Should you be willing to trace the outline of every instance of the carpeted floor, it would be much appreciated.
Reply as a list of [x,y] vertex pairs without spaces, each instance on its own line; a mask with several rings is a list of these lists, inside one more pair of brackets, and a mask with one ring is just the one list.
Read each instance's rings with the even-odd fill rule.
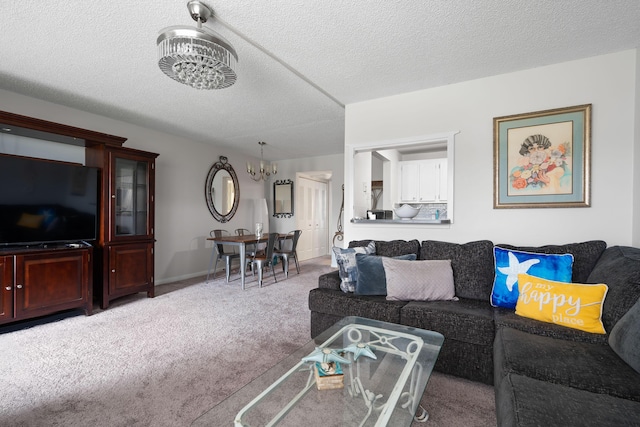
[[[277,284],[268,276],[262,289],[250,278],[245,291],[241,290],[237,274],[228,285],[221,277],[206,284],[199,279],[158,286],[155,298],[149,299],[140,294],[115,300],[108,310],[96,310],[93,316],[72,313],[0,328],[0,426],[189,426],[195,419],[298,347],[309,340],[308,291],[317,286],[317,276],[331,270],[328,257],[302,262],[302,275],[292,273],[286,281],[280,271]],[[495,426],[493,387],[433,373],[422,401],[431,414],[428,426]]]

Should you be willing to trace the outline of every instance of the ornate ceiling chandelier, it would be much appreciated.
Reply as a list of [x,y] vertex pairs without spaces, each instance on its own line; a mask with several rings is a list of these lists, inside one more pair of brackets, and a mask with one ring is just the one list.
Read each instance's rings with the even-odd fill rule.
[[169,77],[181,83],[200,89],[220,89],[228,87],[234,84],[237,77],[235,69],[237,65],[237,54],[229,42],[210,29],[202,28],[202,24],[213,16],[213,12],[209,7],[198,1],[189,1],[187,7],[191,16],[197,23],[197,28],[186,26],[174,26],[163,29],[157,39],[159,57],[158,64],[161,70]]
[[266,142],[259,141],[258,143],[261,148],[261,158],[259,171],[257,171],[252,163],[247,162],[247,171],[251,176],[254,181],[259,181],[261,180],[266,181],[271,174],[277,174],[277,164],[266,165],[263,159],[263,146],[266,145]]

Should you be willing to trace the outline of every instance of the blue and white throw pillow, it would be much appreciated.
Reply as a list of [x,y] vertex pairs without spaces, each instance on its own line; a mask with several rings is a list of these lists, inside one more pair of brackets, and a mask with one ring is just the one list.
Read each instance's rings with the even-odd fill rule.
[[571,282],[572,278],[573,254],[549,254],[535,253],[504,249],[496,246],[494,247],[495,275],[491,299],[491,306],[515,309],[519,295],[518,282],[518,274],[523,273],[544,279],[562,282]]
[[355,256],[357,253],[364,254],[375,254],[375,242],[372,241],[365,247],[345,248],[333,247],[333,251],[339,268],[339,273],[341,280],[341,290],[346,293],[355,291],[358,275],[357,265]]

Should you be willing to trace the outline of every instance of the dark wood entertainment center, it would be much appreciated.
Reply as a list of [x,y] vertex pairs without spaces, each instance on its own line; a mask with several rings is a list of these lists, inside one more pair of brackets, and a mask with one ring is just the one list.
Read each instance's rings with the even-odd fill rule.
[[0,276],[2,284],[2,292],[0,298],[0,324],[30,318],[37,317],[68,309],[81,308],[90,316],[93,307],[92,294],[92,247],[88,245],[78,248],[70,248],[63,245],[52,245],[47,247],[35,249],[26,248],[0,252]]
[[87,315],[91,314],[95,297],[101,308],[106,308],[113,299],[134,293],[146,292],[148,297],[154,297],[154,221],[155,159],[159,154],[123,147],[124,138],[6,112],[0,111],[0,125],[17,128],[27,133],[29,137],[85,147],[85,165],[99,168],[98,232],[96,241],[52,244],[24,247],[0,247],[0,325],[21,320],[42,316],[69,309],[83,309]]

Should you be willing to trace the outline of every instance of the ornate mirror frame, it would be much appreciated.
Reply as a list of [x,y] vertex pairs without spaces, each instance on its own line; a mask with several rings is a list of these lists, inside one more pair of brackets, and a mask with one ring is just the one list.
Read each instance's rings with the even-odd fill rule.
[[[286,180],[276,180],[273,185],[273,217],[285,218],[289,218],[293,217],[294,211],[294,194],[293,181],[288,179]],[[282,191],[287,192],[285,187],[288,186],[289,188],[288,194],[290,195],[290,209],[285,209],[285,206],[278,206],[278,199],[277,195]]]
[[[205,184],[205,197],[208,209],[214,218],[218,221],[222,223],[228,222],[235,214],[238,208],[240,197],[240,190],[238,178],[233,167],[228,163],[228,159],[224,156],[220,156],[218,161],[214,163],[208,173]],[[228,172],[232,179],[234,190],[234,195],[233,204],[229,212],[225,214],[220,213],[216,208],[214,202],[213,182],[216,174],[221,171],[225,171]]]

